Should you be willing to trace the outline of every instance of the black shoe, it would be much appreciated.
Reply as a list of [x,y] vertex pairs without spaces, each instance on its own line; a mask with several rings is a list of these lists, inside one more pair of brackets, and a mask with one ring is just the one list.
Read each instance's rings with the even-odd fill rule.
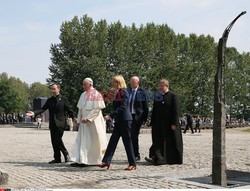
[[156,165],[157,164],[155,160],[151,158],[145,157],[145,160],[151,164]]
[[157,159],[157,164],[159,165],[163,165],[167,164],[165,159],[160,159],[162,160]]
[[70,158],[69,154],[65,156],[65,163],[70,162]]
[[140,156],[139,156],[135,157],[136,162],[137,161],[140,161],[141,160]]
[[88,165],[85,164],[73,163],[69,165],[72,167],[86,167]]
[[61,161],[57,160],[53,160],[48,163],[50,164],[57,163],[61,163]]

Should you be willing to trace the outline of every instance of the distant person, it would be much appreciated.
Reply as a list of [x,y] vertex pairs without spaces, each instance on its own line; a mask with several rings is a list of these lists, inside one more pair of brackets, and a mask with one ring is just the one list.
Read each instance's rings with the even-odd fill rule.
[[0,115],[0,124],[3,124],[3,118],[1,114]]
[[111,132],[112,128],[113,130],[114,124],[114,123],[112,119],[108,119],[107,121],[106,119],[106,128],[107,132]]
[[183,133],[185,134],[188,129],[189,129],[190,127],[192,134],[194,134],[193,125],[193,120],[191,114],[187,113],[189,114],[186,114],[187,122],[186,127]]
[[195,127],[195,131],[196,133],[198,128],[200,134],[201,131],[200,128],[200,122],[201,120],[199,116],[198,116],[195,121],[196,122]]
[[42,120],[41,116],[38,116],[37,119],[37,130],[41,129]]
[[138,161],[142,158],[140,158],[139,145],[139,139],[140,129],[142,125],[146,123],[148,115],[149,106],[148,105],[148,101],[145,90],[140,87],[139,84],[139,79],[137,76],[133,76],[130,80],[130,83],[131,89],[129,89],[130,96],[129,97],[129,104],[130,112],[132,113],[133,121],[132,120],[131,134],[132,142],[136,160]]
[[74,126],[72,118],[69,117],[67,120],[67,124],[69,128],[69,131],[73,131],[73,126]]
[[26,115],[31,116],[36,116],[42,113],[48,109],[49,111],[49,127],[51,136],[51,140],[53,148],[54,154],[54,159],[48,163],[51,163],[49,164],[57,163],[61,163],[61,152],[62,152],[64,156],[65,162],[69,162],[70,158],[69,154],[63,143],[62,138],[66,124],[66,118],[67,114],[72,118],[74,118],[74,112],[71,110],[70,105],[68,99],[60,94],[60,85],[58,84],[55,84],[51,85],[51,91],[53,96],[48,99],[45,103],[41,109],[33,112],[32,111],[28,111]]
[[146,157],[145,160],[150,163],[155,165],[174,164],[183,164],[183,144],[181,128],[179,122],[179,100],[178,96],[174,93],[169,91],[169,84],[168,80],[161,79],[158,84],[162,97],[162,99],[154,101],[151,120],[152,130],[152,145],[150,149],[149,158]]

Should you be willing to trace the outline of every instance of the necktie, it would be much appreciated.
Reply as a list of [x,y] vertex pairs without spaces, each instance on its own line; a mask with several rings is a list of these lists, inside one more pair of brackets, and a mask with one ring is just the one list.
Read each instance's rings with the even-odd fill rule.
[[132,112],[132,108],[134,100],[135,90],[136,89],[132,89],[132,93],[130,99],[130,112]]

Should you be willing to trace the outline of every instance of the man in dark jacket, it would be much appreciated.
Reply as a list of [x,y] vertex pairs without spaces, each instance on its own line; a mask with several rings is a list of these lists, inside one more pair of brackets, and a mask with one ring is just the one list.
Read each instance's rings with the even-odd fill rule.
[[194,134],[193,125],[193,120],[191,114],[188,113],[187,115],[186,113],[187,123],[186,127],[183,133],[185,134],[186,132],[189,128],[190,127],[192,134]]
[[131,135],[133,147],[136,159],[138,161],[140,160],[139,145],[139,139],[140,129],[143,123],[146,123],[148,115],[148,101],[146,92],[140,87],[139,86],[139,79],[137,76],[133,76],[130,80],[130,83],[131,89],[129,89],[130,96],[129,97],[129,107],[133,118],[131,131]]
[[70,107],[70,105],[68,99],[60,94],[60,85],[58,84],[53,84],[51,87],[51,91],[53,95],[53,96],[48,99],[41,109],[33,112],[28,110],[27,115],[30,116],[36,116],[42,113],[46,110],[49,109],[49,127],[51,136],[51,140],[53,148],[54,154],[54,160],[50,161],[49,163],[61,163],[61,152],[62,152],[64,156],[65,162],[69,162],[70,159],[69,154],[63,143],[62,138],[66,124],[66,118],[67,120],[66,112],[72,119],[74,118],[74,114]]

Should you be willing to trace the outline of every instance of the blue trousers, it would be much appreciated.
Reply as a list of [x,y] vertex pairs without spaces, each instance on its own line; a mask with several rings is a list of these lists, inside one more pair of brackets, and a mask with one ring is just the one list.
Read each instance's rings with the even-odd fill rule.
[[125,148],[129,164],[135,166],[136,164],[136,162],[133,147],[131,137],[131,129],[132,121],[119,121],[114,124],[114,129],[108,144],[108,146],[103,159],[102,162],[109,163],[111,163],[112,158],[115,152],[118,142],[121,136]]

